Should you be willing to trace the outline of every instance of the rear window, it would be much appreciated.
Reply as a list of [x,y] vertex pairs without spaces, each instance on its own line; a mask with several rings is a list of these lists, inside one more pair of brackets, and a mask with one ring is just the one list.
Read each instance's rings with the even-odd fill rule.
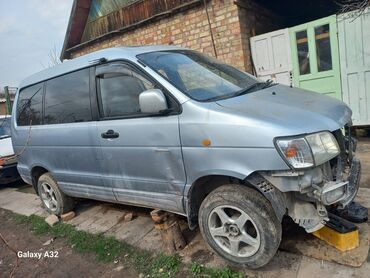
[[89,90],[89,69],[84,69],[50,80],[46,82],[45,101],[45,107],[44,124],[58,124],[65,123],[84,122],[92,120]]
[[43,86],[43,82],[26,88],[20,91],[16,111],[17,109],[17,123],[19,126],[32,125],[40,125],[42,122],[42,104]]

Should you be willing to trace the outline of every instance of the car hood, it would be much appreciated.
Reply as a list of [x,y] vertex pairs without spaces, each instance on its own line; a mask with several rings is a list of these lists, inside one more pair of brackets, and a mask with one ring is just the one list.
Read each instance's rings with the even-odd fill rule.
[[13,151],[12,141],[10,137],[6,138],[0,139],[0,157],[2,157],[14,155],[14,149]]
[[248,117],[249,121],[253,121],[270,126],[279,127],[282,132],[286,135],[301,134],[315,132],[323,130],[333,131],[342,127],[346,124],[351,121],[352,112],[346,104],[334,98],[317,93],[297,88],[293,88],[282,85],[275,85],[265,89],[249,93],[241,96],[218,101],[216,103],[223,107],[234,111],[234,113],[241,114]]

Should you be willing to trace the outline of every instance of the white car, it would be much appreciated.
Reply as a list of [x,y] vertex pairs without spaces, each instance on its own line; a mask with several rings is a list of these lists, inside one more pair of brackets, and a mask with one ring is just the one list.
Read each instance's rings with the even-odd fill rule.
[[5,184],[13,182],[19,179],[19,174],[17,170],[17,163],[15,154],[13,149],[11,137],[11,128],[10,130],[11,116],[0,116],[0,184]]

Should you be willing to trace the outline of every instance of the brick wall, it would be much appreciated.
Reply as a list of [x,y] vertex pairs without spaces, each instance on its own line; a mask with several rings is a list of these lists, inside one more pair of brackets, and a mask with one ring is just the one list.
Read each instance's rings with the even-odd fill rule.
[[238,14],[240,24],[241,40],[244,57],[245,68],[249,71],[252,69],[251,57],[250,42],[250,37],[257,35],[284,28],[283,19],[275,14],[271,11],[258,4],[258,1],[245,1],[239,0],[237,2],[239,7]]
[[[7,105],[6,107],[6,102],[0,102],[0,115],[6,115],[7,113],[7,108],[6,110]],[[11,108],[13,104],[13,101],[11,101]]]
[[[213,56],[214,53],[206,13],[203,5],[199,5],[190,9],[160,20],[143,25],[133,30],[93,43],[88,46],[82,47],[71,52],[71,57],[76,57],[104,48],[119,46],[141,45],[162,44],[173,44],[197,50]],[[234,2],[234,0],[214,0],[208,2],[208,10],[215,41],[216,48],[218,53],[218,58],[243,70],[251,71],[251,64],[249,60],[249,53],[245,53],[246,48],[242,41],[242,27],[239,20],[240,12],[240,8]]]
[[5,102],[0,102],[0,115],[6,115],[6,106]]

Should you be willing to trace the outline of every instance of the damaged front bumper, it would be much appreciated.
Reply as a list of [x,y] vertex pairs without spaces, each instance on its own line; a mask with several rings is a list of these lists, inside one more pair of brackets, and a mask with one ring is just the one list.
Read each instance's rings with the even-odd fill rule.
[[341,154],[322,165],[309,169],[297,171],[293,170],[289,171],[280,171],[260,172],[259,174],[269,183],[279,191],[284,198],[284,206],[289,216],[298,224],[308,232],[313,232],[322,228],[329,219],[327,209],[332,206],[340,208],[346,207],[355,197],[359,188],[361,173],[361,163],[359,159],[354,156],[356,145],[356,141],[349,136],[343,136],[341,131],[337,131],[335,134],[339,144],[341,145]]
[[315,189],[313,193],[318,200],[324,205],[326,206],[334,204],[338,204],[342,209],[353,200],[356,195],[358,191],[361,172],[361,163],[358,158],[354,157],[351,164],[349,176],[347,181],[331,181],[327,182],[321,187],[315,185],[316,191]]
[[286,203],[288,214],[295,222],[304,228],[309,233],[313,232],[322,228],[329,219],[327,209],[331,206],[336,206],[340,208],[343,208],[349,204],[355,197],[358,191],[360,181],[361,165],[360,160],[353,158],[349,171],[348,179],[344,181],[341,180],[337,181],[330,181],[324,182],[321,186],[319,185],[313,184],[310,191],[306,189],[305,192],[286,193]]

